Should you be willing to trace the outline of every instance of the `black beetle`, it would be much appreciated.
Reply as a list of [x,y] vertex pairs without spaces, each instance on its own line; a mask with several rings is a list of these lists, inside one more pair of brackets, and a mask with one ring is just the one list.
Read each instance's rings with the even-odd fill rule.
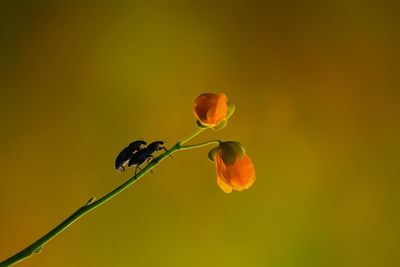
[[162,141],[155,141],[147,146],[146,148],[141,149],[131,156],[128,163],[128,167],[130,167],[136,165],[135,173],[135,177],[136,175],[138,167],[141,171],[140,165],[144,164],[146,160],[148,163],[152,157],[153,158],[154,158],[152,154],[156,153],[157,151],[164,150],[167,152],[166,148],[162,146],[165,143]]
[[128,147],[124,148],[119,154],[116,159],[115,164],[115,168],[122,173],[125,170],[124,165],[129,162],[131,158],[134,154],[132,154],[136,151],[140,150],[140,146],[148,144],[144,141],[140,140],[139,141],[135,141],[129,144]]

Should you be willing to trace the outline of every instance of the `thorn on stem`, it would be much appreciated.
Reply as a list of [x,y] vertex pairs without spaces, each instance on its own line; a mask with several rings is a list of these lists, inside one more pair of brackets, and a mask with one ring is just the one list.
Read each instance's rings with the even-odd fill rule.
[[93,203],[96,199],[96,197],[91,197],[86,204],[86,206],[88,206]]
[[39,254],[41,252],[42,248],[43,247],[40,247],[33,251],[34,254]]

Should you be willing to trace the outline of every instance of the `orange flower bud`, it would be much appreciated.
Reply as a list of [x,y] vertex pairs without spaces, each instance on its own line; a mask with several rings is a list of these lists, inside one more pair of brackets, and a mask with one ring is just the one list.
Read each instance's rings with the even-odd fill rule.
[[250,158],[246,155],[244,150],[241,144],[237,142],[223,142],[220,146],[210,151],[209,155],[210,159],[215,161],[216,165],[217,177],[217,183],[220,188],[226,193],[231,193],[233,188],[234,190],[241,191],[250,187],[254,183],[255,179],[255,171],[254,166]]
[[203,94],[198,97],[195,101],[194,113],[197,118],[201,124],[207,127],[215,127],[225,119],[227,115],[228,109],[228,101],[226,95],[222,93],[218,95],[210,93],[206,93],[208,94]]

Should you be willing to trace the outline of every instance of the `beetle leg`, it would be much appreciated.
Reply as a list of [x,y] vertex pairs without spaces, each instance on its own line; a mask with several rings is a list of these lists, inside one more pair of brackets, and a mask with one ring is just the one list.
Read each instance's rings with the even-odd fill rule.
[[136,179],[137,169],[139,168],[141,172],[143,170],[138,166],[140,165],[136,165],[134,178]]
[[153,158],[153,160],[151,160],[158,164],[159,162],[160,161],[156,158]]
[[[165,150],[163,151],[168,152],[168,150],[164,147],[160,147],[159,150]],[[171,154],[170,153],[169,157],[173,158]]]

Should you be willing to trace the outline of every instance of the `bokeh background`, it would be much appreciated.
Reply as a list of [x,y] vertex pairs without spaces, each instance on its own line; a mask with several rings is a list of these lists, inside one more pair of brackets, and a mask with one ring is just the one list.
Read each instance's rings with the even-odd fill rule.
[[249,190],[225,194],[217,187],[215,168],[207,159],[208,148],[177,153],[120,195],[81,219],[46,245],[40,253],[17,266],[274,266],[281,267],[310,266],[400,266],[400,199],[399,132],[398,14],[399,6],[387,1],[233,1],[106,1],[102,2],[62,1],[15,1],[1,0],[0,6],[0,260],[7,258],[37,239],[64,219],[93,196],[100,197],[132,176],[132,170],[120,175],[114,170],[114,160],[119,151],[131,141],[142,138],[148,141],[168,139],[170,146],[196,128],[192,110],[194,99],[203,92],[225,92],[237,108],[227,127],[221,132],[208,131],[192,141],[198,142],[216,138],[241,141],[256,166],[257,180]]

